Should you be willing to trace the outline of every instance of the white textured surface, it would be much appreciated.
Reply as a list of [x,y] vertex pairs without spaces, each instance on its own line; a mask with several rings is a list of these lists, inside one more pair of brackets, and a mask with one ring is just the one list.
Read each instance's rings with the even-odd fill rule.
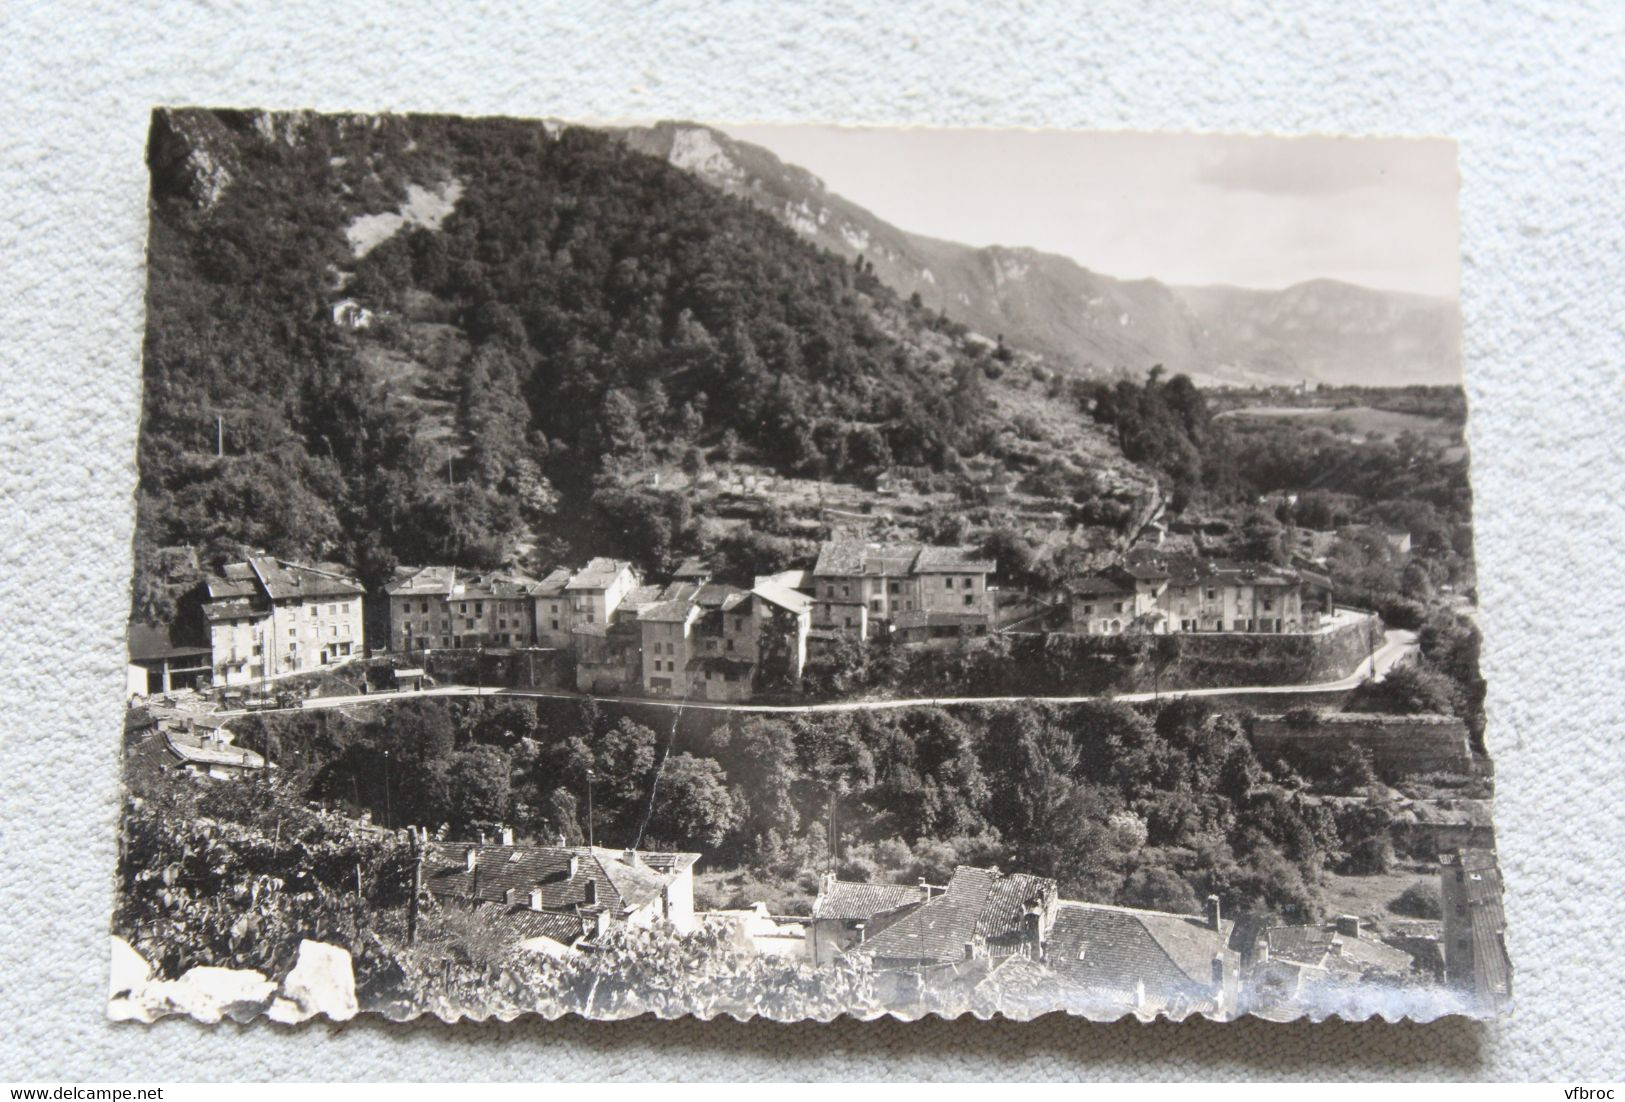
[[[1406,0],[1300,0],[1264,14],[1247,5],[1103,3],[1022,11],[966,0],[892,11],[891,5],[689,3],[631,6],[352,2],[326,13],[294,5],[179,5],[149,13],[135,5],[23,4],[6,6],[0,88],[0,363],[5,387],[0,425],[0,690],[5,823],[0,855],[0,1078],[68,1082],[236,1077],[1198,1077],[1621,1077],[1625,880],[1619,793],[1625,790],[1621,462],[1625,134],[1621,134],[1625,7],[1611,0],[1422,5]],[[791,1027],[714,1022],[449,1027],[356,1022],[342,1028],[110,1026],[102,1018],[114,838],[115,764],[138,406],[147,111],[156,103],[538,115],[1449,134],[1461,139],[1466,326],[1489,703],[1519,1010],[1508,1023],[1091,1026],[1055,1018],[1024,1026],[968,1022]]]

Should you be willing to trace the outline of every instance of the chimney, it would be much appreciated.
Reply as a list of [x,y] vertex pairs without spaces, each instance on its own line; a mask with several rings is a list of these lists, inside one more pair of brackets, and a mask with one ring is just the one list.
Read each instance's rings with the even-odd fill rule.
[[583,886],[583,900],[585,904],[590,905],[596,904],[597,900],[596,881],[588,879]]
[[623,851],[623,862],[629,866],[636,867],[640,864],[637,851],[632,848],[628,848]]
[[968,961],[974,959],[975,955],[975,947],[973,942],[965,942],[964,949],[963,959]]
[[1215,955],[1211,963],[1211,979],[1214,987],[1222,990],[1225,980],[1225,962],[1222,955]]
[[544,908],[543,891],[538,887],[534,887],[530,890],[529,897],[529,906],[532,911],[542,911]]
[[1220,900],[1215,893],[1206,897],[1205,912],[1206,924],[1210,930],[1218,931],[1221,927],[1222,918]]
[[1343,937],[1356,939],[1360,937],[1361,924],[1358,916],[1350,915],[1341,915],[1336,918],[1335,923],[1336,932]]
[[468,848],[465,855],[465,867],[468,872],[472,872],[476,870],[478,863],[478,850],[477,846],[471,844]]
[[514,839],[514,830],[510,827],[503,827],[501,831],[501,844],[506,847],[511,847],[515,844]]
[[580,858],[578,854],[571,853],[568,858],[567,879],[573,880],[578,876],[580,869]]
[[557,846],[562,848],[566,846],[566,838],[562,830],[558,835]]

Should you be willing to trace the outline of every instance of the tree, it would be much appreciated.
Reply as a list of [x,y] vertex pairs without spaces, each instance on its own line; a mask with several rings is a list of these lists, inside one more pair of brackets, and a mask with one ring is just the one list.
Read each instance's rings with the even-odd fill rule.
[[1118,902],[1127,906],[1180,914],[1195,914],[1201,910],[1200,902],[1188,883],[1178,873],[1163,867],[1152,866],[1138,869],[1130,873],[1118,895]]
[[510,785],[509,762],[506,754],[494,746],[477,745],[455,755],[447,772],[448,794],[448,819],[455,828],[466,828],[475,824],[497,824],[506,820],[509,808]]
[[647,836],[677,846],[707,851],[716,849],[739,824],[740,816],[720,764],[711,758],[697,758],[685,752],[669,757],[659,775]]

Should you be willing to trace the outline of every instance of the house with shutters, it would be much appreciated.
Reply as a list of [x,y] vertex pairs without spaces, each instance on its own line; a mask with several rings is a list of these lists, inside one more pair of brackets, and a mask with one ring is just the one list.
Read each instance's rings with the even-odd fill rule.
[[228,565],[204,583],[203,615],[208,626],[212,680],[217,685],[234,685],[276,675],[311,671],[365,654],[363,631],[363,586],[334,567],[314,567],[259,555]]
[[934,546],[911,543],[887,543],[848,539],[824,542],[812,572],[812,628],[826,636],[845,635],[863,639],[898,628],[912,633],[911,642],[932,639],[932,628],[955,634],[984,634],[992,627],[995,595],[987,580],[997,565],[970,548]]
[[1124,561],[1076,580],[1069,587],[1070,624],[1074,634],[1113,635],[1128,633],[1237,632],[1273,634],[1316,630],[1333,611],[1331,584],[1328,578],[1311,571],[1268,564],[1202,558],[1192,554],[1159,554],[1149,548],[1131,553]]
[[530,646],[536,643],[534,592],[539,583],[518,573],[464,571],[454,567],[430,566],[407,572],[384,588],[390,616],[390,649],[401,652],[441,649]]
[[462,903],[493,928],[519,940],[539,936],[570,946],[588,945],[616,926],[649,928],[665,922],[682,933],[694,930],[693,869],[700,854],[607,849],[603,847],[515,845],[507,835],[500,843],[428,843],[423,854],[422,886],[426,894],[437,901]]

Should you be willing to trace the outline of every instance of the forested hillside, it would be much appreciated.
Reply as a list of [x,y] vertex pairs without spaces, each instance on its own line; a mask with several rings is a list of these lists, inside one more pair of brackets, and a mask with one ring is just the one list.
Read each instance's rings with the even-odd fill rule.
[[343,561],[374,586],[400,561],[486,564],[591,551],[631,526],[651,556],[677,555],[697,538],[681,498],[637,490],[631,476],[643,457],[709,449],[742,452],[780,471],[838,478],[884,461],[943,470],[984,439],[986,350],[922,308],[901,302],[864,269],[816,248],[763,212],[594,130],[501,120],[160,110],[153,119],[148,302],[134,613],[165,616],[192,563],[159,549],[196,546],[202,567],[249,544],[301,559]]

